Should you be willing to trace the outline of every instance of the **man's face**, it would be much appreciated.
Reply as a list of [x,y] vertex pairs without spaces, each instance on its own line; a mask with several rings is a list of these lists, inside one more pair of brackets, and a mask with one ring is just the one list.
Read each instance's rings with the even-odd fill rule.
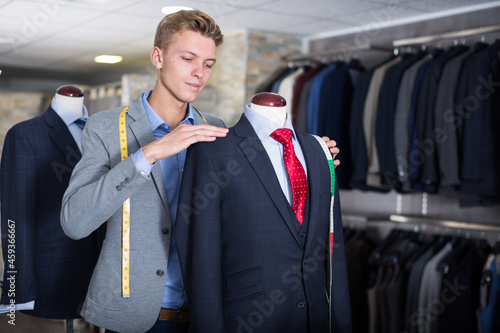
[[184,30],[176,35],[162,55],[162,66],[159,76],[162,85],[173,99],[183,103],[189,103],[194,102],[197,96],[206,85],[211,75],[216,59],[216,46],[214,41],[210,38],[203,36],[199,33],[188,30]]

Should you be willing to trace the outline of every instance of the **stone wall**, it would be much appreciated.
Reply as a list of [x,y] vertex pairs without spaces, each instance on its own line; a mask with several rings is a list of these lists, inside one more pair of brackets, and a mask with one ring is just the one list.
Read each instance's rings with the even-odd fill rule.
[[50,103],[52,96],[48,96],[41,93],[22,93],[0,92],[0,155],[3,148],[4,139],[7,132],[11,127],[20,122],[32,118],[41,114]]

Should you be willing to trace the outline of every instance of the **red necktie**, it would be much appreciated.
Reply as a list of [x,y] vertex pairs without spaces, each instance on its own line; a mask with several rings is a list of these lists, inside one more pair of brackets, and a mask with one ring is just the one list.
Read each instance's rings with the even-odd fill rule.
[[292,141],[292,129],[276,129],[271,135],[272,138],[283,145],[283,152],[284,160],[292,188],[292,194],[293,210],[297,217],[298,221],[302,224],[304,215],[307,192],[307,178],[303,167],[295,153]]

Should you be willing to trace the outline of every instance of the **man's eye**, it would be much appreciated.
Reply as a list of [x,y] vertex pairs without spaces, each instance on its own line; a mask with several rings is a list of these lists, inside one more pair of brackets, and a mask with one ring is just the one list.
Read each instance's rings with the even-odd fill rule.
[[187,61],[191,61],[193,59],[191,58],[183,57],[183,59]]
[[209,69],[211,69],[213,66],[213,64],[205,64],[205,66]]

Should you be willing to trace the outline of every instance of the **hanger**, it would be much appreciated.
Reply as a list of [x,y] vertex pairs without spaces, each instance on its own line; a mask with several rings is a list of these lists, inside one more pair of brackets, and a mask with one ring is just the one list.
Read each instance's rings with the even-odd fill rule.
[[496,255],[500,255],[500,240],[496,242],[493,247],[492,252]]
[[369,264],[372,265],[377,265],[379,262],[384,252],[388,249],[399,239],[401,231],[397,229],[393,229],[387,237],[376,247],[372,253],[369,258]]
[[438,271],[442,272],[443,274],[447,274],[453,270],[460,262],[463,258],[472,244],[472,242],[470,239],[462,238],[457,238],[454,245],[453,250],[449,253],[439,262],[438,267]]

